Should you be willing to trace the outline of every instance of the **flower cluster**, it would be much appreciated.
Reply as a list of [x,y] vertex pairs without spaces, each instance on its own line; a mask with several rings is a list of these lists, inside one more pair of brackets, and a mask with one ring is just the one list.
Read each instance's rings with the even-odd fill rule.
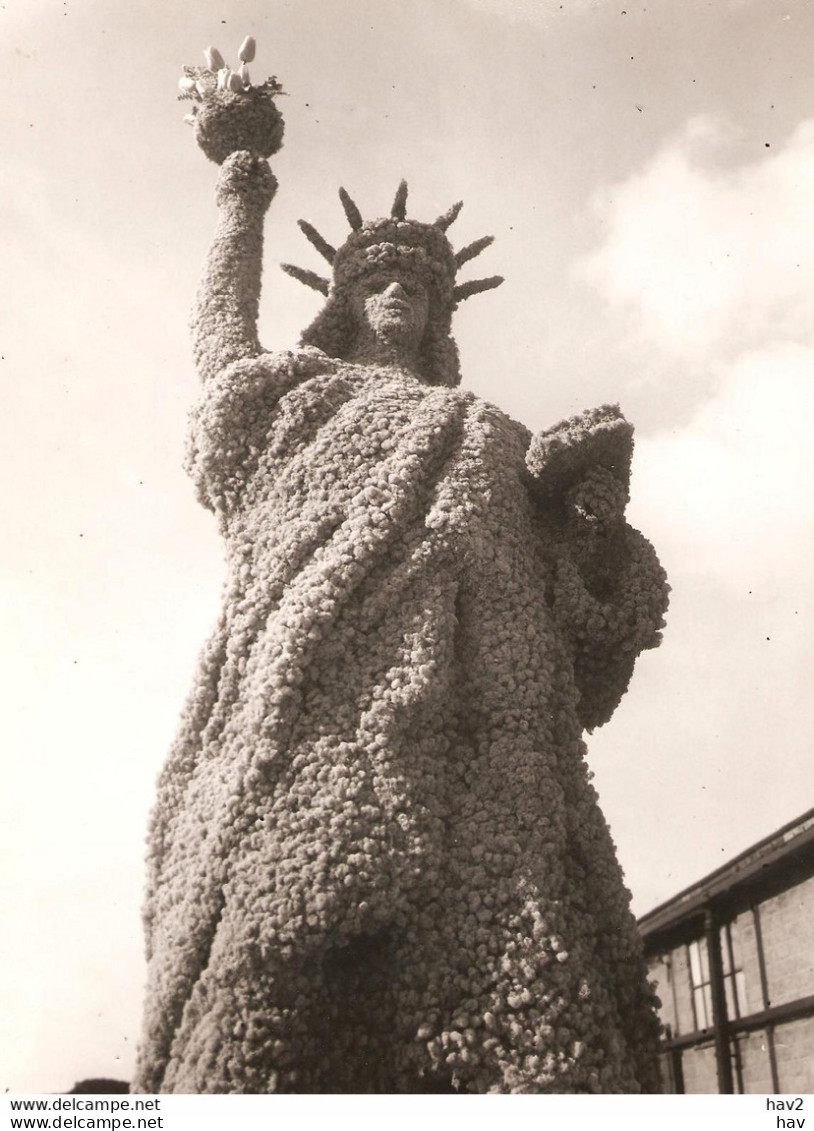
[[[626,888],[584,759],[583,727],[607,716],[640,648],[654,645],[664,602],[664,577],[647,543],[624,522],[631,431],[614,410],[600,409],[538,438],[474,395],[389,367],[355,364],[314,346],[275,355],[258,350],[255,327],[261,253],[254,248],[264,205],[244,189],[260,176],[256,163],[232,156],[218,188],[223,219],[196,313],[196,348],[207,383],[193,417],[187,465],[225,537],[228,570],[222,614],[206,649],[159,787],[149,839],[150,882],[145,910],[150,975],[136,1089],[148,1092],[629,1092],[658,1090],[657,1021]],[[373,225],[348,263],[349,275],[382,240]]]
[[255,45],[253,38],[247,36],[239,50],[240,67],[235,72],[227,66],[217,48],[208,48],[205,52],[207,67],[184,66],[179,86],[179,99],[192,101],[193,105],[185,120],[194,127],[197,143],[209,159],[220,164],[233,152],[246,150],[266,158],[277,152],[281,146],[284,128],[282,116],[274,100],[283,90],[275,75],[256,85],[251,82],[247,65],[254,59]]

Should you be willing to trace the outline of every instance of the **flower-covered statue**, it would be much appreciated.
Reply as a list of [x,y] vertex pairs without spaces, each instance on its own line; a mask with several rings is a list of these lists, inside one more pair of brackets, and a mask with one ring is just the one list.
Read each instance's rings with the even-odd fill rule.
[[404,184],[387,218],[367,221],[342,191],[351,235],[336,249],[304,221],[303,231],[332,267],[330,279],[293,267],[288,272],[325,294],[325,305],[291,352],[265,352],[256,337],[264,217],[277,185],[266,160],[282,142],[276,80],[252,87],[246,68],[254,44],[247,40],[236,72],[215,53],[181,80],[199,144],[218,164],[218,226],[193,317],[194,352],[205,387],[193,417],[187,466],[225,539],[229,565],[220,620],[205,649],[175,744],[162,774],[151,826],[146,917],[149,977],[136,1089],[144,1092],[463,1093],[632,1092],[658,1090],[657,1023],[627,892],[584,760],[583,732],[607,721],[627,687],[638,652],[656,646],[666,604],[666,579],[648,542],[625,522],[633,431],[614,407],[604,406],[535,436],[491,405],[462,390],[450,321],[457,302],[502,280],[458,281],[458,270],[491,241],[483,239],[454,254],[446,234],[459,205],[431,224],[407,218]]

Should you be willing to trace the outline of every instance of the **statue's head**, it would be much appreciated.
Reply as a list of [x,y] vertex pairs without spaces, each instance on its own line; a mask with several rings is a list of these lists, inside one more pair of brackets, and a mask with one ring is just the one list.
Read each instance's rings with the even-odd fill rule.
[[323,309],[302,335],[302,343],[313,345],[338,358],[351,357],[361,333],[382,335],[396,346],[402,342],[414,352],[416,370],[429,384],[455,386],[460,380],[457,350],[451,335],[451,318],[458,301],[503,282],[499,276],[456,285],[456,270],[492,242],[491,237],[484,237],[455,254],[444,232],[460,211],[460,203],[431,224],[405,219],[407,187],[402,181],[389,218],[365,222],[351,198],[341,189],[340,194],[352,231],[345,243],[338,250],[330,246],[310,224],[300,220],[300,226],[310,241],[332,265],[331,281],[290,265],[282,265],[288,273],[327,296]]

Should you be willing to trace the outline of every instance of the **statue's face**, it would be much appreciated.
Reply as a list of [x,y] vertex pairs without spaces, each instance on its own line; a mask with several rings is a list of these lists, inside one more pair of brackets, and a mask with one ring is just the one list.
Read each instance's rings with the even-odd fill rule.
[[427,322],[429,309],[429,292],[423,282],[412,273],[389,270],[367,274],[355,281],[350,292],[350,304],[361,331],[388,345],[401,345],[408,349],[415,349],[420,345]]

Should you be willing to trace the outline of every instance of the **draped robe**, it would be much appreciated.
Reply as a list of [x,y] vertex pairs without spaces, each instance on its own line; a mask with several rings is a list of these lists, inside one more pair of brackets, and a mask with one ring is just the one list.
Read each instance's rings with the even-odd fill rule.
[[[427,385],[398,370],[353,365],[306,348],[234,362],[210,379],[194,416],[188,462],[202,501],[214,511],[226,543],[228,572],[220,621],[206,646],[173,750],[161,776],[150,836],[150,881],[146,909],[150,979],[136,1090],[171,1092],[401,1092],[452,1089],[475,1092],[621,1092],[658,1090],[656,1020],[628,895],[585,762],[582,730],[606,720],[627,685],[637,651],[654,645],[665,602],[663,575],[645,540],[624,525],[615,576],[586,581],[558,501],[540,490],[546,467],[527,430],[469,392]],[[573,451],[591,442],[598,417],[567,430]]]

